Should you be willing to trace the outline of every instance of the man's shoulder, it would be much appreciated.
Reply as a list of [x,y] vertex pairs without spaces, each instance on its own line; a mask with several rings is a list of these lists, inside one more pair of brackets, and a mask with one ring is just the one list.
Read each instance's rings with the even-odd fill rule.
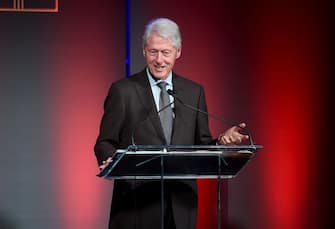
[[175,73],[173,73],[173,78],[174,84],[177,84],[183,87],[194,88],[202,88],[202,85],[199,83],[185,77],[177,74]]
[[124,88],[127,87],[132,87],[134,83],[141,82],[143,82],[146,78],[145,72],[143,71],[137,73],[124,78],[118,80],[113,82],[112,85],[112,87]]

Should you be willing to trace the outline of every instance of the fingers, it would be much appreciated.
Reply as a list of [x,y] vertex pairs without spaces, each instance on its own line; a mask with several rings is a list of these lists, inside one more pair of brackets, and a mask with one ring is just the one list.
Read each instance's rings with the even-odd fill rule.
[[242,141],[247,140],[249,139],[249,135],[243,135],[242,137]]
[[224,134],[220,134],[217,140],[218,144],[223,145],[224,145],[228,144],[229,138]]
[[243,122],[239,124],[238,127],[243,128],[247,127],[245,126],[247,125]]
[[228,135],[227,133],[225,134],[221,134],[218,138],[218,143],[221,144],[226,145],[235,144],[239,144],[243,142],[244,141],[249,139],[249,136],[247,135],[239,134],[241,133],[236,134],[232,134]]
[[221,137],[222,143],[226,145],[227,144],[231,144],[231,138],[225,135],[224,135]]
[[108,159],[104,161],[103,160],[102,165],[99,166],[99,169],[102,170],[108,165],[108,163],[112,161],[112,158],[110,157],[108,158],[106,158]]
[[220,135],[218,139],[218,143],[224,145],[235,144],[240,143],[242,142],[242,138],[240,137],[236,137],[225,135]]
[[237,136],[233,137],[234,136],[230,136],[228,137],[227,137],[229,141],[226,143],[231,144],[238,144],[242,142],[242,137]]
[[224,133],[220,134],[217,140],[218,143],[221,144],[226,145],[235,144],[239,144],[243,142],[244,141],[249,139],[249,136],[244,134],[240,133],[241,129],[246,128],[246,123],[243,122],[239,124],[230,128],[226,131]]

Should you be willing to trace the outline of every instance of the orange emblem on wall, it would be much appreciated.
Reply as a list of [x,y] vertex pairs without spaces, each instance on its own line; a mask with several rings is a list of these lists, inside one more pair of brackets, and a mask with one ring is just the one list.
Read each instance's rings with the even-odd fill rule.
[[0,11],[15,12],[58,12],[58,0],[0,0]]

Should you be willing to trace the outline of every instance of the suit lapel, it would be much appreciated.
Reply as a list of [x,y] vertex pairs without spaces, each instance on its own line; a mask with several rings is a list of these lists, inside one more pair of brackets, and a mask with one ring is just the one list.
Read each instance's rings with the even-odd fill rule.
[[162,142],[165,142],[165,139],[163,131],[159,117],[157,113],[156,105],[155,104],[149,82],[147,78],[146,72],[145,70],[141,72],[140,72],[138,77],[136,78],[135,82],[135,87],[140,101],[147,111],[149,111],[148,116],[149,114],[149,119],[154,127],[157,133],[157,137],[158,135]]

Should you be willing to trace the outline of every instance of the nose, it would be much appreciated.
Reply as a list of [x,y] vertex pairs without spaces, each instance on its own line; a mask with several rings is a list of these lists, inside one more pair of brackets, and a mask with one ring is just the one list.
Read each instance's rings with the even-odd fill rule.
[[158,63],[162,63],[163,61],[163,54],[160,52],[158,52],[156,58],[156,62]]

